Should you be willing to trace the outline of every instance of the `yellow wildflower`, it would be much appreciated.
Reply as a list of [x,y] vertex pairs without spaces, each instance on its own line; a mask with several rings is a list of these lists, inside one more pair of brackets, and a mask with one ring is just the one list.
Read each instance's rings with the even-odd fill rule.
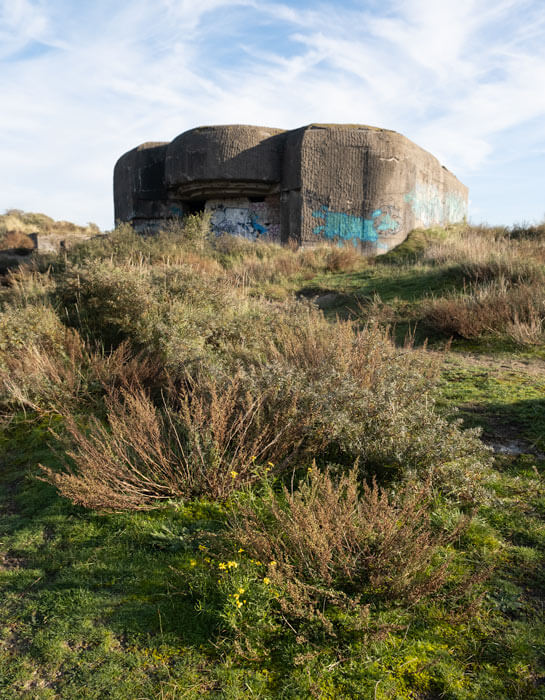
[[191,559],[190,561],[190,565],[193,567],[197,565],[197,563],[195,559]]
[[207,551],[205,550],[209,549],[205,546],[201,544],[199,544],[199,550],[203,551]]
[[266,577],[264,577],[263,582],[264,583],[267,585],[271,583],[271,582],[270,578]]
[[268,463],[267,463],[269,467],[274,467],[274,463],[273,463],[269,461]]
[[223,570],[227,569],[227,565],[223,562],[220,562],[218,565],[219,569]]
[[238,593],[241,594],[243,594],[245,591],[245,589],[241,587],[241,588],[238,589]]
[[235,561],[228,561],[227,563],[227,567],[230,568],[236,568],[238,567],[238,563]]
[[233,471],[230,472],[231,478],[235,479],[238,475],[238,472],[237,472],[233,470]]

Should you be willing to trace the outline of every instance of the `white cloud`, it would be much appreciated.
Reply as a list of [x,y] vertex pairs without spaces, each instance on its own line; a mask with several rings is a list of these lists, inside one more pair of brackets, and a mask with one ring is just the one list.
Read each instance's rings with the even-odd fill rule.
[[[441,0],[389,0],[379,13],[364,1],[360,10],[329,1],[304,7],[263,0],[122,0],[75,4],[65,0],[42,2],[27,0],[0,1],[0,90],[4,101],[0,115],[0,207],[17,206],[83,222],[93,218],[105,227],[112,222],[111,175],[114,162],[124,151],[145,140],[169,140],[182,131],[202,123],[253,123],[290,128],[309,122],[362,122],[397,129],[434,153],[460,177],[484,171],[497,158],[502,134],[545,116],[545,15],[538,0]],[[542,153],[545,134],[534,131],[516,142]]]

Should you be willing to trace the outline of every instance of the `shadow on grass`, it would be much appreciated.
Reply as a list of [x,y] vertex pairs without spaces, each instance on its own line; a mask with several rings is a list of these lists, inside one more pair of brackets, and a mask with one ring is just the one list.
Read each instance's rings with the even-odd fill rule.
[[188,551],[172,552],[159,548],[152,534],[166,525],[171,532],[184,531],[189,520],[172,509],[161,509],[152,513],[108,514],[100,515],[72,505],[57,495],[51,486],[35,480],[33,474],[20,483],[14,498],[15,508],[0,503],[0,529],[8,538],[8,560],[18,563],[0,577],[0,590],[13,614],[25,625],[41,627],[47,618],[50,630],[71,628],[73,632],[86,627],[85,621],[105,625],[117,636],[135,641],[155,638],[192,646],[207,644],[217,635],[221,619],[215,613],[212,599],[205,611],[196,612],[197,599],[184,582],[183,570],[187,568]]
[[385,265],[378,264],[373,268],[357,272],[333,274],[323,278],[316,278],[316,286],[358,295],[360,297],[372,297],[377,294],[385,302],[389,302],[395,299],[406,301],[417,301],[432,294],[436,294],[463,288],[464,276],[458,266],[417,269],[411,268],[399,270]]
[[457,415],[463,419],[464,427],[483,427],[483,439],[488,442],[497,443],[500,448],[504,444],[507,450],[511,444],[516,451],[516,444],[520,443],[520,451],[531,453],[545,453],[545,398],[523,400],[510,403],[492,403],[467,405],[461,408]]

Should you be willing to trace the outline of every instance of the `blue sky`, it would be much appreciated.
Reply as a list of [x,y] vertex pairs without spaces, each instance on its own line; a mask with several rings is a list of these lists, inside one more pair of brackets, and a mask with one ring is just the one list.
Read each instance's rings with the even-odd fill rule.
[[541,0],[342,0],[334,2],[223,0],[0,0],[0,210],[19,208],[81,223],[95,222],[105,229],[113,225],[112,170],[118,156],[143,141],[169,141],[181,132],[198,125],[240,123],[292,128],[312,122],[368,124],[397,130],[434,154],[470,188],[470,217],[474,222],[505,223],[541,221],[545,216],[545,3]]

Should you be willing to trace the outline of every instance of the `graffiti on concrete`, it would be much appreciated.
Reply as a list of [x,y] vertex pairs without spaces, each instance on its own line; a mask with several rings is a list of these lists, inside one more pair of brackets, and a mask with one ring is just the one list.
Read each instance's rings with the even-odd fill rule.
[[374,211],[369,218],[360,217],[340,212],[331,211],[328,206],[322,205],[319,209],[312,212],[313,217],[321,219],[323,223],[314,227],[313,233],[318,236],[341,243],[349,241],[355,246],[363,242],[371,242],[376,243],[378,247],[382,247],[380,237],[393,235],[399,232],[400,226],[397,213],[393,207],[384,206]]
[[170,206],[169,211],[169,216],[172,217],[182,218],[184,214],[183,209],[179,206],[174,204]]
[[247,198],[237,198],[239,199],[210,200],[206,201],[205,210],[211,212],[211,229],[217,235],[228,234],[242,236],[253,241],[263,238],[274,241],[280,241],[279,203],[272,201],[266,201],[252,202]]
[[455,192],[448,192],[441,194],[438,188],[432,184],[416,183],[415,187],[408,193],[404,197],[405,202],[409,203],[417,221],[417,225],[428,227],[437,224],[455,223],[463,220],[467,214],[467,205],[464,197]]
[[427,152],[393,131],[362,125],[313,124],[287,131],[263,127],[233,124],[194,128],[181,134],[168,143],[145,143],[129,151],[117,161],[114,171],[115,220],[131,222],[141,230],[156,229],[167,219],[204,208],[210,212],[213,230],[218,234],[228,232],[254,240],[276,241],[306,246],[329,240],[359,247],[364,254],[382,253],[403,241],[411,228],[461,221],[466,214],[467,188]]

